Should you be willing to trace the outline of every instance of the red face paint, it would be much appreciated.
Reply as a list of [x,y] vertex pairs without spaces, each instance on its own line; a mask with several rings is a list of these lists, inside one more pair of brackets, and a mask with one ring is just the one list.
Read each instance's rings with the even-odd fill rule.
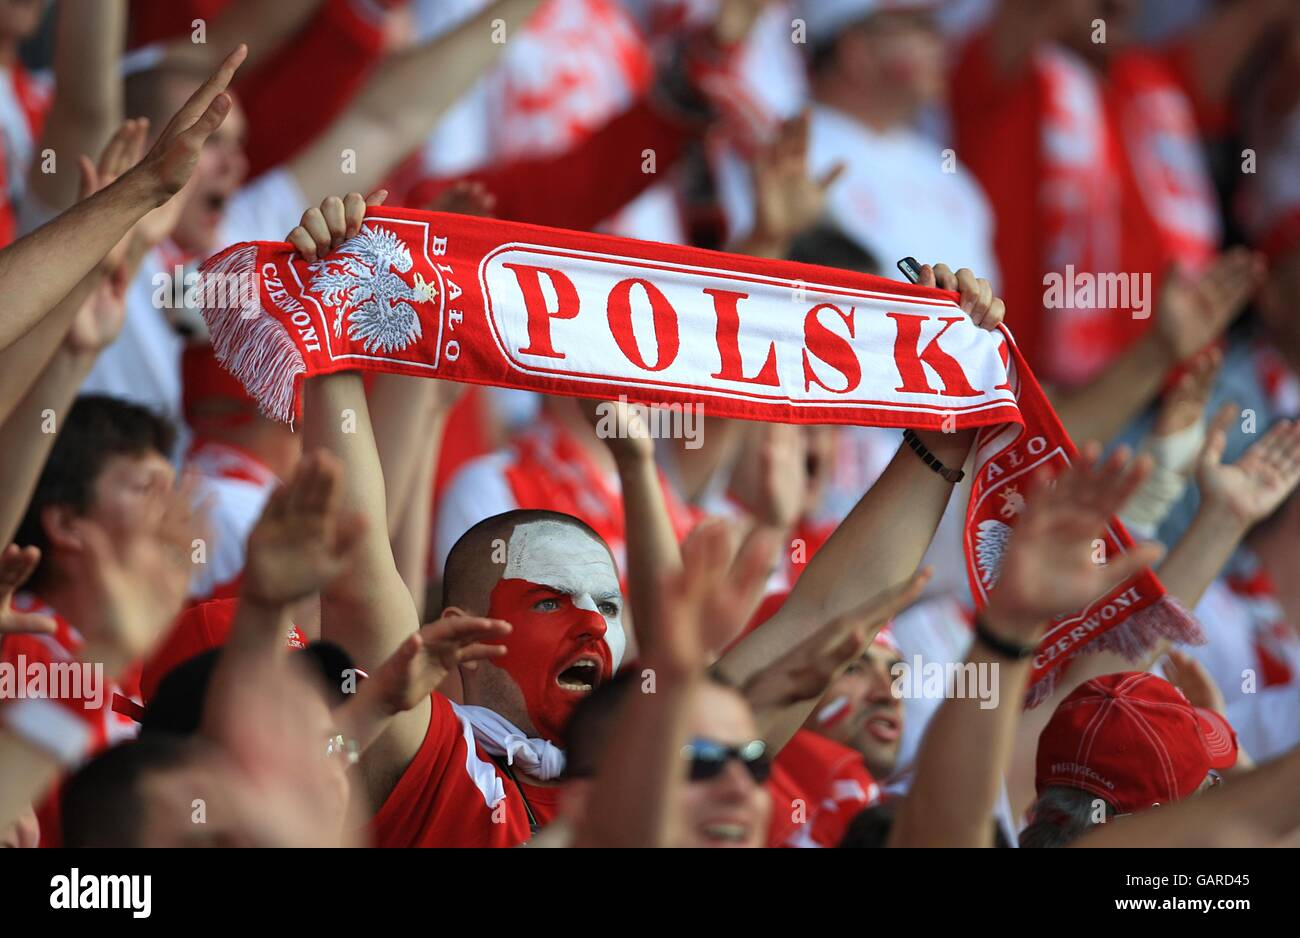
[[561,687],[558,676],[584,658],[596,666],[573,673],[594,686],[611,678],[614,667],[611,652],[606,640],[607,622],[600,612],[578,608],[573,596],[555,588],[521,579],[502,579],[491,592],[488,616],[511,622],[513,630],[502,643],[508,651],[493,663],[506,671],[520,688],[528,713],[539,736],[559,742],[563,729],[577,704],[589,691]]

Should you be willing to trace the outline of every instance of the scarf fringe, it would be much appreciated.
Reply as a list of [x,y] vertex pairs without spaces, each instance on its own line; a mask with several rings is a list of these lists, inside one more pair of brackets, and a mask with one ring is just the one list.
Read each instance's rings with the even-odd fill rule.
[[288,331],[276,317],[262,309],[259,290],[230,289],[230,284],[257,284],[257,246],[229,248],[209,259],[200,268],[197,287],[216,360],[240,381],[265,415],[282,423],[291,423],[295,413],[295,387],[298,376],[306,373],[307,367],[302,355]]
[[[1159,642],[1166,639],[1179,644],[1202,645],[1208,642],[1197,620],[1171,595],[1166,595],[1150,606],[1132,615],[1124,622],[1099,636],[1079,650],[1078,655],[1084,655],[1104,651],[1114,652],[1134,663],[1146,654]],[[1033,709],[1052,696],[1065,669],[1063,665],[1055,667],[1027,690],[1024,706],[1026,710]]]

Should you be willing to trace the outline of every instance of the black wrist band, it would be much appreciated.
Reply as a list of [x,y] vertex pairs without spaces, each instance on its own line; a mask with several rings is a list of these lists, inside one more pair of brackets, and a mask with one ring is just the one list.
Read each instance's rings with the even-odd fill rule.
[[954,484],[961,482],[965,474],[963,470],[948,468],[931,452],[924,445],[912,430],[904,430],[904,440],[917,454],[926,465],[947,481]]
[[1036,645],[1023,645],[1001,638],[990,631],[982,615],[977,615],[975,619],[975,633],[978,640],[998,656],[1014,660],[1021,660],[1032,657],[1036,651]]

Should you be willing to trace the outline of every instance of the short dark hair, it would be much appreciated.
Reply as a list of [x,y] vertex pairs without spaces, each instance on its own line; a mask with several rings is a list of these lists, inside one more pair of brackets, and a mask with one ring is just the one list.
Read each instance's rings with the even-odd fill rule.
[[[223,648],[219,647],[206,650],[178,664],[165,674],[147,705],[141,721],[141,736],[190,736],[197,733],[201,725],[205,700]],[[331,642],[317,641],[294,653],[310,672],[320,676],[326,704],[331,710],[348,699],[343,689],[343,674],[354,667],[353,660],[343,648]]]
[[793,239],[787,251],[787,260],[876,275],[880,274],[879,260],[835,224],[824,222],[803,231]]
[[155,734],[119,744],[101,752],[78,770],[63,785],[59,796],[63,844],[67,847],[139,847],[146,807],[141,789],[144,778],[151,772],[164,771],[184,765],[199,754],[202,744],[196,740],[165,734]]
[[[895,821],[898,807],[901,803],[901,799],[887,799],[860,811],[850,822],[839,844],[840,848],[886,848]],[[994,846],[1000,848],[1010,847],[1001,825],[993,819]]]
[[42,518],[46,508],[55,505],[68,505],[81,516],[92,508],[94,484],[110,459],[117,456],[141,456],[153,452],[169,459],[175,440],[175,429],[169,421],[144,407],[115,398],[101,395],[85,395],[77,398],[64,418],[15,538],[15,543],[41,548],[42,559],[30,580],[31,587],[39,587],[49,576],[49,544]]
[[129,115],[149,118],[156,130],[161,131],[177,105],[169,96],[167,92],[171,83],[181,82],[186,98],[210,76],[207,70],[193,63],[173,62],[133,71],[123,77],[122,82],[125,112]]
[[577,528],[608,548],[603,538],[587,523],[572,515],[544,509],[515,509],[491,516],[470,527],[455,543],[449,552],[444,566],[442,582],[442,608],[467,604],[466,592],[480,573],[483,559],[492,555],[492,540],[522,524],[543,521],[551,521]]
[[882,848],[886,846],[896,815],[896,804],[892,799],[875,804],[862,810],[851,820],[839,844],[840,848]]
[[[564,730],[565,755],[565,778],[589,778],[595,775],[615,724],[624,704],[642,679],[641,673],[635,668],[626,668],[609,681],[600,685],[590,694],[578,702]],[[706,683],[739,694],[739,690],[711,669],[706,674]]]

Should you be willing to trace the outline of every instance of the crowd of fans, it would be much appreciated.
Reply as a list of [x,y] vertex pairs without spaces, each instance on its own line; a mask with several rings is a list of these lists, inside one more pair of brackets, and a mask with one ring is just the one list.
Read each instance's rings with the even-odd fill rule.
[[[1300,302],[1300,7],[1278,0],[0,0],[0,577],[0,844],[8,846],[840,846],[1295,845],[1300,834]],[[953,290],[976,326],[1010,329],[1081,454],[1064,472],[1032,478],[1010,509],[1020,516],[986,605],[976,610],[960,542],[970,487],[935,472],[898,430],[703,419],[687,439],[652,439],[642,410],[614,401],[625,433],[599,433],[598,402],[390,375],[331,374],[306,381],[301,421],[271,420],[217,361],[190,290],[197,265],[232,242],[288,240],[304,258],[328,257],[379,204],[610,233],[894,277],[900,257],[922,258],[921,283]],[[1129,654],[1085,648],[1026,706],[1033,651],[1046,625],[1148,565],[1199,624],[1205,641],[1181,646],[1156,636]],[[916,431],[916,445],[947,468],[966,466],[975,432]],[[1139,539],[1122,557],[1096,556],[1113,514]],[[902,677],[928,663],[946,669],[937,687]]]

